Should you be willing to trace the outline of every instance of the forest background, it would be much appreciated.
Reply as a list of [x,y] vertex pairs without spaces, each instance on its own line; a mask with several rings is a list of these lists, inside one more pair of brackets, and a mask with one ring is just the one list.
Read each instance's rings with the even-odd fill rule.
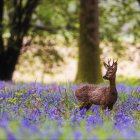
[[139,41],[140,35],[140,0],[129,0],[125,1],[121,0],[112,1],[108,0],[86,0],[88,1],[80,0],[81,1],[75,0],[33,0],[30,1],[26,0],[15,0],[9,1],[1,0],[0,3],[0,74],[0,80],[12,80],[16,82],[31,82],[33,81],[45,83],[58,82],[74,82],[72,81],[80,82],[97,83],[102,82],[102,76],[104,72],[104,68],[102,66],[102,62],[110,58],[118,59],[118,64],[117,80],[132,83],[138,83],[140,76],[140,45]]

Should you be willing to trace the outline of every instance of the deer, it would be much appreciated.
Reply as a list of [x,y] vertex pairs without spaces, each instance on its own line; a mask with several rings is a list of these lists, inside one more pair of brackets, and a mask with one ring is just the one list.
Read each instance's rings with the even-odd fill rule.
[[87,110],[85,111],[89,110],[92,105],[97,105],[101,106],[103,110],[109,109],[107,110],[112,110],[114,105],[116,102],[118,97],[118,93],[116,87],[116,78],[117,66],[117,62],[116,60],[115,62],[113,58],[113,63],[111,65],[111,59],[108,59],[108,63],[103,62],[104,66],[106,69],[106,73],[103,77],[103,79],[108,80],[110,84],[109,86],[104,86],[106,87],[90,84],[85,84],[81,85],[75,90],[74,94],[77,99],[80,103],[81,104],[79,109],[82,110],[84,108]]

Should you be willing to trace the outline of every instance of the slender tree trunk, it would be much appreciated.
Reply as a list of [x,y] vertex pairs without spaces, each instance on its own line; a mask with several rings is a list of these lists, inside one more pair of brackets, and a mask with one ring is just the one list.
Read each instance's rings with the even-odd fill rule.
[[99,17],[98,6],[98,0],[80,0],[80,32],[79,51],[79,55],[78,70],[76,80],[79,82],[98,83],[101,81],[101,72],[100,59],[99,40],[99,22],[98,15]]
[[3,36],[3,22],[2,24],[3,18],[3,12],[4,4],[3,0],[0,0],[0,52],[1,54],[4,50],[3,41],[2,34]]

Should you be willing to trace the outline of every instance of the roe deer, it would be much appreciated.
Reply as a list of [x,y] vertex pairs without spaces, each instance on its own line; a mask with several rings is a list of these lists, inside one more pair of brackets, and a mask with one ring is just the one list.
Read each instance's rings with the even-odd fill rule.
[[107,65],[104,61],[103,63],[106,69],[107,70],[105,75],[103,77],[104,79],[109,80],[110,84],[110,86],[104,87],[88,84],[85,84],[78,87],[75,91],[75,95],[78,100],[82,105],[80,107],[80,111],[82,108],[86,108],[87,111],[92,105],[92,104],[99,105],[103,108],[101,109],[107,109],[112,110],[113,106],[117,100],[118,94],[116,88],[116,84],[115,80],[116,78],[117,64],[117,60],[115,63],[113,59],[113,62],[111,66],[110,62],[111,60],[112,59],[108,60],[108,64]]

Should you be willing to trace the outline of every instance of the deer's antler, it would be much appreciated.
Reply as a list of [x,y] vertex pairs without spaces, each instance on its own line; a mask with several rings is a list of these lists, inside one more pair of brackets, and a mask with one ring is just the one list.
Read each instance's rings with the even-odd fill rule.
[[112,66],[115,64],[114,58],[113,61]]
[[112,66],[115,64],[117,64],[118,58],[115,62],[113,58],[113,62]]
[[110,66],[111,59],[108,59],[108,66]]

